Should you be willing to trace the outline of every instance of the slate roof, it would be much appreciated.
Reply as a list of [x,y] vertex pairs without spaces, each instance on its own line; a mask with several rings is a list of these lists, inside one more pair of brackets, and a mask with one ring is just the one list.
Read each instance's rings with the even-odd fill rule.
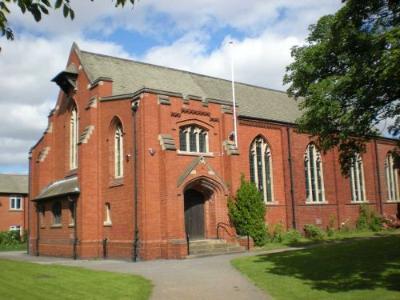
[[74,177],[70,178],[56,181],[52,183],[41,191],[41,193],[33,200],[39,200],[70,194],[78,194],[80,191],[77,177]]
[[[80,58],[82,64],[92,83],[102,77],[113,79],[113,96],[133,93],[144,88],[159,90],[181,94],[184,96],[190,95],[199,97],[232,102],[231,82],[227,80],[175,69],[109,56],[78,50],[77,52]],[[236,94],[239,116],[244,116],[271,120],[292,123],[301,115],[296,101],[283,92],[236,82]]]
[[14,194],[28,194],[28,176],[26,175],[18,175],[0,174],[0,193]]

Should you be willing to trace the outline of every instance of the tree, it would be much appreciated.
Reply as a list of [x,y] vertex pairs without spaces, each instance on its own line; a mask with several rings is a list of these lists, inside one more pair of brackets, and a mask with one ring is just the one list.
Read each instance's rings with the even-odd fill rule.
[[[388,128],[390,133],[397,141],[400,135],[400,0],[347,0],[341,9],[335,14],[322,17],[316,24],[309,27],[310,32],[305,45],[293,47],[291,52],[294,62],[287,67],[284,83],[289,85],[288,94],[298,99],[302,115],[297,121],[300,131],[311,134],[320,148],[325,151],[337,146],[339,150],[343,174],[347,174],[354,154],[365,152],[365,142],[379,135],[377,128],[385,119],[393,123]],[[400,142],[394,151],[398,153]]]
[[[53,7],[51,0],[0,0],[0,28],[1,36],[6,36],[7,39],[12,40],[14,39],[14,34],[12,28],[9,26],[7,17],[10,13],[10,4],[15,4],[20,9],[22,13],[29,12],[38,23],[41,20],[43,15],[48,15],[51,9],[62,9],[64,17],[73,20],[75,16],[75,12],[71,6],[70,0],[56,0]],[[116,7],[121,6],[123,7],[128,1],[133,5],[135,2],[135,0],[116,0],[115,5]]]
[[247,236],[248,235],[253,238],[255,245],[260,246],[266,243],[267,233],[264,219],[266,210],[262,194],[259,192],[254,183],[246,181],[243,175],[241,177],[241,184],[236,194],[236,199],[230,199],[228,202],[229,216],[239,235]]

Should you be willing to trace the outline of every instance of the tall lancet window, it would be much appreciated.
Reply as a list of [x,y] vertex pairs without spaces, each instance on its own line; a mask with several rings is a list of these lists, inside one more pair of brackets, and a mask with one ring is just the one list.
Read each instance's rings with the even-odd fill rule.
[[323,175],[322,162],[320,153],[314,144],[309,144],[305,153],[304,161],[305,173],[306,198],[306,202],[312,203],[325,202],[324,184]]
[[398,176],[399,170],[395,167],[393,154],[389,153],[386,158],[385,161],[385,172],[387,185],[388,195],[388,201],[400,202],[399,185],[399,181]]
[[78,108],[74,107],[71,111],[70,124],[70,169],[76,169],[78,165],[78,118],[77,109]]
[[262,137],[257,137],[251,145],[249,158],[250,162],[250,178],[252,182],[254,182],[258,189],[262,193],[265,203],[274,202],[273,195],[273,189],[272,166],[272,161],[270,147]]
[[352,195],[352,201],[355,202],[364,202],[366,201],[365,192],[365,184],[364,175],[363,162],[361,156],[357,153],[352,159],[351,163],[350,174],[350,179]]
[[114,140],[114,162],[115,170],[114,175],[115,173],[115,178],[118,178],[123,177],[123,134],[122,127],[119,123],[116,127],[115,131]]

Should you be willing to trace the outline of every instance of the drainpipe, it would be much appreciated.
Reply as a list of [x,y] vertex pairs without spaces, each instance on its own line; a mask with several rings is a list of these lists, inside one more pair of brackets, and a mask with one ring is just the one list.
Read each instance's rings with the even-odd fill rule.
[[292,217],[293,215],[292,221],[292,225],[293,229],[297,229],[296,218],[295,202],[294,195],[294,182],[292,166],[291,144],[290,129],[291,128],[287,127],[287,133],[288,153],[289,170],[290,178],[290,189],[292,208]]
[[137,164],[138,160],[137,155],[137,134],[136,113],[138,109],[139,105],[139,100],[135,100],[137,101],[132,102],[131,109],[132,109],[133,137],[133,164],[134,186],[134,229],[133,246],[132,261],[136,262],[138,260],[139,242],[138,214],[138,171]]
[[375,150],[375,158],[377,177],[377,182],[378,194],[378,198],[380,206],[380,211],[381,215],[383,214],[383,210],[382,197],[381,188],[380,171],[379,164],[378,151],[377,142],[375,138],[374,142]]
[[39,210],[39,206],[42,205],[38,203],[34,206],[36,206],[36,215],[37,219],[36,224],[37,235],[36,240],[36,256],[39,256],[39,249],[40,233],[39,214],[40,214]]
[[77,227],[78,222],[77,221],[77,198],[73,199],[69,199],[72,201],[73,205],[74,223],[74,232],[73,249],[73,259],[76,260],[77,258],[77,246],[78,242]]
[[32,161],[32,153],[30,150],[29,157],[29,161],[28,180],[28,193],[26,201],[27,201],[27,205],[24,200],[24,205],[26,205],[27,212],[27,224],[24,224],[24,231],[26,227],[27,233],[27,253],[29,256],[30,252],[30,240],[31,242],[30,235],[31,232],[30,227],[30,210],[31,198],[30,200],[31,194],[31,175],[32,169],[31,165]]

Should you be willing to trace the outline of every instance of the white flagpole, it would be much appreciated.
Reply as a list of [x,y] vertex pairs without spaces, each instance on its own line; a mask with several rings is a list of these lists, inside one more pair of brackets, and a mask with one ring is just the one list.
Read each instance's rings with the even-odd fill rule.
[[238,147],[237,125],[236,108],[236,104],[235,87],[234,68],[234,45],[233,41],[228,42],[231,46],[231,70],[232,86],[232,90],[233,110],[233,116],[234,134],[234,138],[235,146]]

